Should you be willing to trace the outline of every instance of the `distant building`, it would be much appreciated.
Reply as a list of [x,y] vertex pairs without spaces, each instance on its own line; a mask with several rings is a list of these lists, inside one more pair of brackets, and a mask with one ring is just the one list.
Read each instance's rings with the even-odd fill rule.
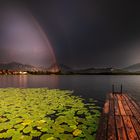
[[0,70],[0,74],[3,75],[25,75],[29,73],[25,71],[20,71],[6,70]]
[[28,72],[22,71],[20,71],[19,74],[26,75],[27,73]]

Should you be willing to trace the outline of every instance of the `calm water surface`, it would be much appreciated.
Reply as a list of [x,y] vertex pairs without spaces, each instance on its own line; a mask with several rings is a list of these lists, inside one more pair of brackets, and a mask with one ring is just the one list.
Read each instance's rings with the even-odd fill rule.
[[92,75],[94,76],[88,75],[78,75],[70,76],[72,75],[63,76],[65,75],[60,76],[54,75],[49,76],[47,75],[26,75],[12,76],[8,75],[10,76],[0,76],[0,86],[1,88],[10,87],[26,88],[30,88],[47,87],[52,89],[53,88],[63,89],[74,90],[74,94],[77,95],[79,95],[85,98],[93,98],[97,100],[98,100],[98,105],[102,106],[103,104],[107,93],[111,91],[111,87],[113,83],[114,84],[116,85],[116,90],[120,90],[120,84],[123,84],[123,90],[133,95],[139,102],[140,100],[140,76],[114,76]]

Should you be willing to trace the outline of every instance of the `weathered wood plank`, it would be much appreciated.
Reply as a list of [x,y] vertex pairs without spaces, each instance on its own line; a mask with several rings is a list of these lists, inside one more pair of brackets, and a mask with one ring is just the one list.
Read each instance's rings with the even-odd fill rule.
[[115,117],[117,130],[118,140],[127,140],[127,137],[125,129],[122,118],[122,116],[118,115],[116,116]]
[[108,127],[107,140],[117,140],[115,128],[115,121],[114,116],[110,115],[109,118],[108,123]]
[[118,100],[117,96],[118,95],[114,94],[114,100]]
[[116,95],[119,101],[120,99],[120,101],[123,100],[122,95],[123,94],[116,94]]
[[136,115],[134,114],[138,112],[136,112],[132,111],[131,106],[134,110],[134,107],[130,101],[129,97],[128,99],[127,96],[125,98],[125,94],[123,97],[122,95],[122,100],[121,101],[126,114],[126,116],[123,116],[124,123],[127,133],[129,139],[135,138],[133,139],[139,139],[137,135],[137,133],[135,129],[135,125],[132,123],[131,116]]
[[126,94],[124,95],[127,99],[128,97],[128,99],[134,106],[137,110],[139,112],[140,112],[140,108],[139,104],[136,103],[133,99],[134,98],[132,98]]
[[101,119],[100,124],[97,135],[96,140],[140,140],[140,108],[139,106],[132,98],[125,94],[121,94],[116,93],[112,94],[109,94],[108,99],[105,103]]
[[114,106],[115,112],[115,116],[118,115],[120,115],[120,113],[118,101],[116,96],[114,94]]
[[126,113],[123,107],[123,105],[121,101],[119,99],[118,101],[120,112],[120,113],[122,116],[127,114]]
[[132,103],[130,99],[126,97],[128,96],[124,95],[123,95],[126,100],[126,101],[132,112],[135,117],[138,121],[140,124],[140,114],[133,104]]
[[112,94],[112,98],[109,102],[109,114],[108,127],[107,140],[116,140],[116,131],[115,124],[114,111],[114,99],[113,101],[114,98]]
[[130,117],[134,127],[135,127],[136,132],[140,140],[140,123],[135,119],[137,118],[130,116],[132,117]]
[[[131,140],[135,139],[133,140],[138,139],[139,139],[136,132],[134,127],[131,121],[131,120],[130,116],[134,116],[133,115],[131,108],[134,109],[134,107],[130,101],[129,98],[125,97],[126,98],[122,98],[125,96],[122,96],[121,99],[121,101],[119,100],[120,98],[118,98],[119,105],[122,117],[123,117],[124,124],[127,132],[128,137],[130,140],[133,139]],[[135,111],[134,114],[136,113]],[[124,112],[125,110],[125,114]]]
[[110,115],[114,116],[114,100],[109,100],[109,117]]
[[134,129],[133,125],[129,116],[123,116],[124,123],[127,133],[127,137],[128,135],[129,140],[139,140],[139,139],[135,131],[135,127]]
[[108,114],[109,112],[109,101],[108,99],[105,103],[103,111],[104,114]]
[[125,100],[122,100],[122,104],[126,113],[126,115],[131,116],[133,116],[133,114],[130,108]]

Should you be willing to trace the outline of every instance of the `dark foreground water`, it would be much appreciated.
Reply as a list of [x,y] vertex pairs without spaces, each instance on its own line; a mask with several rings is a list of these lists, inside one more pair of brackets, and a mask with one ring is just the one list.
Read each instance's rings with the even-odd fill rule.
[[79,95],[85,98],[93,98],[96,100],[98,100],[98,105],[102,106],[104,102],[107,92],[108,94],[111,90],[112,83],[116,85],[116,90],[120,90],[120,84],[123,84],[123,90],[131,94],[135,97],[136,97],[139,102],[140,100],[140,76],[111,76],[105,75],[107,76],[99,75],[92,75],[94,76],[88,75],[75,75],[71,76],[71,75],[64,76],[50,75],[52,76],[44,75],[25,75],[13,76],[7,75],[5,76],[0,76],[0,87],[2,88],[9,87],[28,88],[32,88],[37,87],[35,88],[41,87],[56,88],[63,89],[74,90],[74,94],[77,95]]

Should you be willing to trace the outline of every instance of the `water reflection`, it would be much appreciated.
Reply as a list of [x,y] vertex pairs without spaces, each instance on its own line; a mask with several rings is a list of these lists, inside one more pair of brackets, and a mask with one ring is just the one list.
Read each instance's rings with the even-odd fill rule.
[[4,76],[0,76],[0,87],[4,88],[7,87],[15,87],[26,88],[27,86],[27,77],[29,76],[25,75],[12,76],[10,75],[11,76],[7,75],[2,75]]
[[76,75],[72,76],[72,75],[67,76],[63,75],[20,75],[14,76],[10,75],[6,75],[4,76],[0,76],[0,86],[1,88],[8,87],[13,87],[28,88],[32,88],[37,87],[37,88],[41,87],[56,88],[63,89],[74,90],[74,94],[77,95],[81,96],[84,98],[93,98],[96,100],[98,100],[98,105],[102,106],[104,103],[106,96],[106,94],[110,92],[111,90],[112,84],[113,84],[117,85],[115,87],[116,90],[120,90],[120,84],[124,85],[123,86],[123,91],[127,92],[131,94],[135,97],[140,101],[140,76],[110,76],[92,75],[94,76],[88,75]]
[[59,76],[55,75],[49,75],[51,76],[47,75],[29,75],[31,76],[27,76],[27,86],[26,87],[34,88],[35,87],[39,88],[42,87],[54,88],[58,88],[59,78]]
[[[27,87],[27,75],[19,75],[19,78],[18,78],[19,80],[18,80],[19,87],[22,87],[23,88],[24,87],[24,88]],[[15,79],[16,80],[16,79]],[[16,81],[15,82],[16,82]]]
[[30,87],[28,88],[39,87],[37,88],[41,87],[45,87],[54,88],[58,87],[58,78],[59,80],[58,76],[53,75],[51,76],[36,75],[32,76],[34,75],[1,75],[0,78],[0,86],[1,88],[10,87],[15,87],[26,88]]

